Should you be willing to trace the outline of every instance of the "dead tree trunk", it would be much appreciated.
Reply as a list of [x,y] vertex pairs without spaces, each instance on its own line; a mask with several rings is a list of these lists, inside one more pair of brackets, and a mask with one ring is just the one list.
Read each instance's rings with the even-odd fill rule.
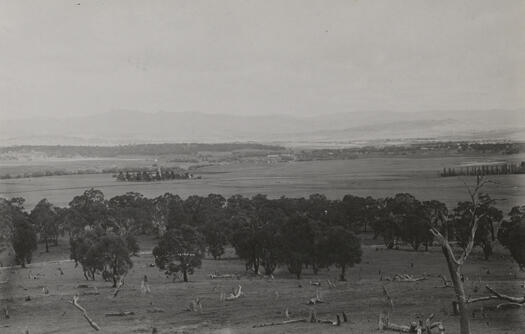
[[455,293],[458,307],[459,311],[460,321],[460,325],[461,333],[464,334],[470,333],[470,325],[468,317],[468,311],[466,307],[466,301],[467,299],[464,288],[463,283],[461,280],[461,266],[457,262],[453,260],[453,254],[450,254],[446,247],[441,247],[447,262],[448,267]]
[[467,308],[467,299],[461,278],[461,269],[473,249],[475,236],[480,220],[484,215],[479,215],[476,210],[484,203],[480,203],[479,195],[483,186],[488,182],[478,175],[476,184],[474,188],[467,187],[472,207],[471,213],[472,217],[470,228],[469,238],[466,246],[459,258],[455,256],[452,247],[447,239],[435,228],[431,227],[430,231],[442,246],[442,250],[446,260],[452,283],[454,287],[460,318],[460,334],[471,334]]

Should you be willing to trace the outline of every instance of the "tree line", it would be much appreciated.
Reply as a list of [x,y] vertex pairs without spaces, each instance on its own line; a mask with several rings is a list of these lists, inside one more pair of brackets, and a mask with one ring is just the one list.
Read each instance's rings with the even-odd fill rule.
[[196,154],[200,152],[229,152],[237,150],[255,150],[278,151],[283,151],[284,147],[279,146],[254,143],[160,143],[158,144],[139,144],[108,146],[84,146],[62,145],[24,145],[4,147],[0,147],[0,154],[28,153],[39,152],[46,154],[48,156],[69,158],[67,157],[112,157],[134,155],[152,156],[178,154]]
[[71,170],[59,169],[40,171],[26,172],[18,174],[6,174],[0,175],[0,179],[7,179],[30,178],[53,176],[75,175],[96,174],[112,174],[119,181],[144,181],[148,182],[153,181],[195,178],[193,174],[184,169],[176,167],[166,168],[163,167],[159,169],[154,166],[152,167],[148,167],[125,169],[117,167],[98,169],[85,169]]
[[180,169],[169,169],[163,168],[161,169],[152,170],[148,169],[145,169],[141,171],[130,171],[128,170],[124,171],[120,170],[118,174],[119,175],[115,175],[117,181],[149,182],[154,181],[173,180],[184,179],[190,179],[194,178],[194,175],[190,173]]
[[496,142],[492,143],[482,142],[454,141],[446,142],[441,141],[437,142],[431,142],[394,145],[372,146],[353,147],[333,149],[320,149],[302,150],[297,153],[297,160],[303,161],[320,160],[349,159],[356,159],[365,156],[401,156],[418,154],[443,156],[445,154],[495,154],[506,155],[517,154],[525,150],[525,144],[512,142]]
[[[60,208],[43,199],[28,213],[24,208],[22,198],[0,199],[0,236],[13,247],[17,263],[23,266],[30,262],[39,240],[47,250],[59,242],[61,236],[69,238],[70,256],[82,269],[85,279],[94,279],[98,276],[115,284],[133,265],[132,256],[139,252],[137,235],[155,235],[159,244],[152,250],[156,265],[168,275],[179,276],[186,281],[207,253],[217,260],[224,254],[226,247],[231,246],[239,258],[245,262],[247,271],[272,275],[278,267],[282,266],[299,279],[306,268],[316,274],[320,269],[335,265],[340,269],[340,279],[344,280],[347,269],[361,261],[360,233],[372,232],[375,238],[381,238],[389,249],[398,248],[400,244],[410,245],[414,250],[427,249],[435,239],[429,228],[434,228],[461,247],[467,247],[473,210],[468,202],[460,202],[450,212],[445,204],[438,201],[420,201],[410,194],[402,193],[383,199],[346,195],[340,200],[331,200],[320,194],[315,194],[305,198],[286,198],[270,199],[263,195],[257,195],[250,198],[237,195],[227,198],[217,194],[205,196],[190,196],[185,199],[170,193],[149,199],[138,193],[132,192],[106,199],[100,190],[90,189],[74,197],[67,207]],[[507,248],[521,267],[525,268],[525,207],[514,207],[505,218],[487,194],[481,194],[480,200],[481,205],[474,210],[479,219],[474,245],[481,248],[487,259],[492,253],[493,243],[497,240]]]

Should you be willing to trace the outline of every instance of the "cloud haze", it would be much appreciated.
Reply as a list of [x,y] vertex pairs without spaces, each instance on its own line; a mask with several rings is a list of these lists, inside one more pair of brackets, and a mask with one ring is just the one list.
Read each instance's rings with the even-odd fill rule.
[[92,114],[122,109],[150,112],[166,111],[175,112],[192,111],[250,115],[261,114],[320,115],[339,112],[376,110],[409,111],[500,109],[520,109],[525,107],[525,19],[525,3],[521,1],[404,1],[382,0],[360,1],[60,1],[12,1],[0,2],[0,119],[40,116],[51,117]]

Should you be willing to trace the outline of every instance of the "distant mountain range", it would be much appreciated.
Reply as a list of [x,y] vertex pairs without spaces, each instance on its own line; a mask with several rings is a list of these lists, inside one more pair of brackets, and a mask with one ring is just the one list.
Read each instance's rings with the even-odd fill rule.
[[507,111],[498,110],[429,112],[362,112],[338,113],[312,117],[299,117],[283,115],[244,116],[195,112],[167,112],[149,113],[127,110],[120,110],[86,116],[62,118],[37,118],[0,121],[0,146],[23,145],[106,145],[169,142],[201,142],[206,143],[246,141],[293,143],[298,142],[334,142],[427,139],[444,140],[495,139],[525,140],[525,110]]

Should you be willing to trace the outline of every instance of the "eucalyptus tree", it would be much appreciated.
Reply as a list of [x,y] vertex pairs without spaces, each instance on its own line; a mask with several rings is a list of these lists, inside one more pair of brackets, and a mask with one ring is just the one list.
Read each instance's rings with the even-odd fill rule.
[[188,282],[188,275],[193,274],[195,269],[201,266],[202,259],[204,255],[205,247],[205,243],[204,238],[200,232],[194,227],[189,225],[182,225],[168,230],[160,240],[158,245],[153,250],[153,254],[156,264],[160,269],[165,270],[167,275],[173,275],[180,272],[182,274],[184,282]]
[[498,239],[502,245],[508,249],[514,259],[518,264],[521,270],[525,270],[525,206],[517,206],[512,208],[508,215],[509,217],[503,221],[498,231]]
[[56,208],[46,199],[42,199],[32,210],[29,216],[36,229],[39,234],[40,239],[45,243],[46,252],[49,252],[49,242],[53,240],[56,246],[60,230],[60,224],[61,220]]

